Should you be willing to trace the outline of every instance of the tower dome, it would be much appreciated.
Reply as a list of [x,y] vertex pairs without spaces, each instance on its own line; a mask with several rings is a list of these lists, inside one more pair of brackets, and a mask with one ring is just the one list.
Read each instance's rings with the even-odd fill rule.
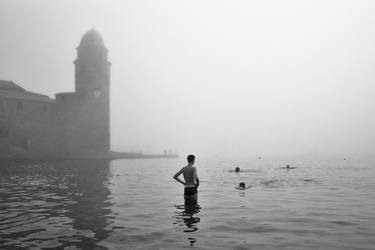
[[80,43],[79,47],[86,46],[95,45],[104,47],[104,43],[103,39],[99,33],[93,28],[92,29],[85,33],[80,42]]

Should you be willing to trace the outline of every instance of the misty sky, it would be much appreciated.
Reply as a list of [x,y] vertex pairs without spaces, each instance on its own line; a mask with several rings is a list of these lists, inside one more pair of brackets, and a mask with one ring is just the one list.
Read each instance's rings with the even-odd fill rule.
[[166,0],[106,1],[0,0],[0,79],[12,80],[27,89],[54,97],[54,93],[74,90],[74,61],[78,44],[84,33],[93,27],[103,36],[112,63],[111,74],[111,136],[113,149],[156,153],[168,149],[178,149],[179,153],[242,155],[291,154],[371,154],[375,146],[375,1],[338,0],[310,1],[251,0],[243,1],[186,1]]

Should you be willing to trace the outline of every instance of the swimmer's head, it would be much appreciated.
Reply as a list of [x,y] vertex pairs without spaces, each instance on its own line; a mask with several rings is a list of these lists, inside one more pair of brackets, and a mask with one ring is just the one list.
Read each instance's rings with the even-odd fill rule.
[[290,166],[288,165],[286,165],[286,168],[290,168]]
[[187,160],[189,164],[194,164],[195,160],[195,156],[191,154],[187,156]]
[[238,167],[236,167],[235,170],[235,172],[240,172],[240,168]]
[[245,189],[246,187],[245,183],[244,182],[240,182],[239,185],[239,189]]

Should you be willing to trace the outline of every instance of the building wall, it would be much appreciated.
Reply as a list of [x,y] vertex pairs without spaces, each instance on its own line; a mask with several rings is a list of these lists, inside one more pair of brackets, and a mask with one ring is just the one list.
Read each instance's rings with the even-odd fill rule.
[[[11,127],[9,116],[3,113],[1,113],[0,116],[0,157],[3,156],[8,155],[10,154],[9,147],[10,146],[9,141],[9,137],[10,125]],[[1,105],[0,107],[0,113],[1,111]],[[1,98],[0,101],[1,103]]]
[[109,142],[107,138],[109,138],[109,127],[107,126],[106,117],[102,117],[110,114],[107,111],[107,107],[101,100],[96,97],[90,96],[82,96],[75,93],[64,93],[56,95],[55,114],[57,137],[57,153],[60,157],[83,156],[88,156],[100,152],[109,152]]
[[76,143],[77,139],[77,127],[75,124],[75,120],[77,116],[77,110],[78,106],[77,99],[75,93],[61,93],[56,95],[55,106],[55,116],[57,137],[57,141],[56,154],[60,157],[64,157],[74,155],[79,149]]
[[5,155],[35,156],[42,157],[50,155],[54,152],[54,147],[56,140],[53,116],[53,103],[17,99],[1,98],[1,110],[4,115],[0,119],[0,130],[2,131],[0,152],[0,156]]
[[52,111],[53,103],[42,102],[36,101],[17,99],[2,98],[0,95],[0,111],[8,114],[21,116],[27,119],[38,119],[45,120],[46,115],[50,115]]

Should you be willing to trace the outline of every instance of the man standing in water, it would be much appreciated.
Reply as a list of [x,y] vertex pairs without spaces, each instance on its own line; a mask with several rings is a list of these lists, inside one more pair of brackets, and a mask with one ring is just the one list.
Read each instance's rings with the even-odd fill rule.
[[[188,155],[187,157],[188,165],[184,167],[174,175],[174,179],[179,182],[185,186],[184,190],[185,208],[185,209],[189,208],[193,208],[197,205],[197,201],[198,197],[197,188],[199,185],[199,179],[198,177],[196,168],[194,166],[195,160],[195,156],[193,155]],[[180,179],[179,180],[179,175],[181,175],[182,173],[185,181],[185,182]]]

